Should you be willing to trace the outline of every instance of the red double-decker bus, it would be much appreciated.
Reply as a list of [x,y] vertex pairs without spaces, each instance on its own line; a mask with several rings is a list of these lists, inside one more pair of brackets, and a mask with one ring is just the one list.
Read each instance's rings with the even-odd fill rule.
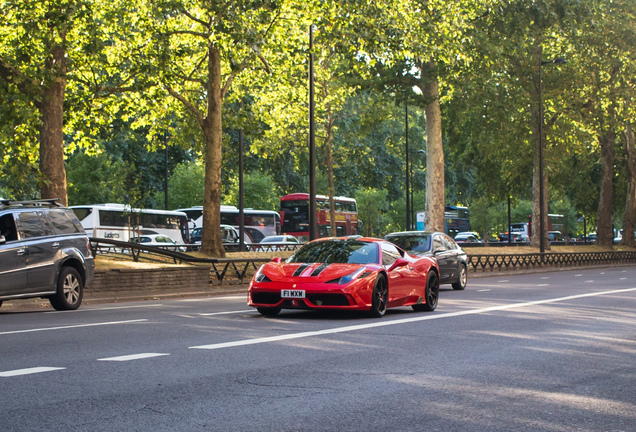
[[[309,239],[309,193],[294,193],[282,197],[280,206],[281,226],[281,232],[285,234],[293,235],[305,242]],[[356,200],[352,198],[342,197],[334,197],[335,207],[335,219],[337,234],[339,236],[357,235],[359,225]],[[326,237],[331,236],[331,224],[329,198],[323,195],[316,195],[316,199],[318,234],[319,237]]]

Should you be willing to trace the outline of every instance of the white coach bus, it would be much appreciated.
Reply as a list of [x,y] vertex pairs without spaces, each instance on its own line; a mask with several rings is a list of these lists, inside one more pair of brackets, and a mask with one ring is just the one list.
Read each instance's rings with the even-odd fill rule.
[[189,240],[188,217],[184,212],[163,210],[130,208],[130,206],[121,204],[97,204],[95,205],[87,205],[69,206],[73,211],[90,237],[110,239],[122,241],[129,241],[133,237],[141,235],[160,234],[168,236],[179,244],[187,244]]
[[[247,207],[244,211],[244,225],[246,237],[246,243],[259,243],[264,237],[281,234],[281,224],[279,212],[268,210],[257,210]],[[220,205],[220,223],[223,225],[229,225],[239,230],[239,210],[236,206]],[[191,230],[197,227],[201,227],[203,223],[203,206],[195,206],[190,208],[180,209],[176,211],[187,213],[189,221],[189,226]]]

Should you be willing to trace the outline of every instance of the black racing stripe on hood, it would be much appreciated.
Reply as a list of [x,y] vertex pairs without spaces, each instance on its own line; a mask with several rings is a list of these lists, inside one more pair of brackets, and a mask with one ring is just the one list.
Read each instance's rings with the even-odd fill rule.
[[309,264],[301,264],[293,274],[294,277],[300,276],[305,270],[305,269],[309,267]]
[[314,270],[311,275],[313,277],[318,276],[331,264],[324,263],[322,264],[316,268]]

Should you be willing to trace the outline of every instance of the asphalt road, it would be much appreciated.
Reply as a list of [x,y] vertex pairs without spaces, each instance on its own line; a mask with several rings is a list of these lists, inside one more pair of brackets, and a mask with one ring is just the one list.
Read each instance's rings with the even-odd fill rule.
[[437,311],[419,314],[408,308],[392,309],[380,320],[354,314],[284,311],[276,318],[264,318],[246,306],[244,295],[88,306],[73,312],[0,311],[0,430],[5,431],[459,431],[636,431],[636,267],[618,267],[472,279],[465,291],[442,290]]

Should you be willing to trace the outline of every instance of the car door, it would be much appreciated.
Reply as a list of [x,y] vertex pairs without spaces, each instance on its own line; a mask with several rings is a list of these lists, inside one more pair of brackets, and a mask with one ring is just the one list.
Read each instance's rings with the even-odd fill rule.
[[27,252],[27,292],[47,292],[54,291],[56,282],[55,256],[60,248],[60,242],[54,237],[52,228],[46,223],[45,210],[31,210],[18,213],[17,224],[21,237],[24,241]]
[[0,297],[22,293],[26,290],[27,280],[26,248],[24,244],[18,237],[14,217],[12,213],[7,213],[0,216],[0,233],[6,240],[0,243]]
[[[395,268],[388,273],[389,281],[389,303],[401,301],[416,293],[418,289],[418,282],[419,274],[415,272],[412,266],[408,265]],[[382,263],[387,270],[399,259],[403,257],[400,252],[393,244],[386,242],[381,243]]]

